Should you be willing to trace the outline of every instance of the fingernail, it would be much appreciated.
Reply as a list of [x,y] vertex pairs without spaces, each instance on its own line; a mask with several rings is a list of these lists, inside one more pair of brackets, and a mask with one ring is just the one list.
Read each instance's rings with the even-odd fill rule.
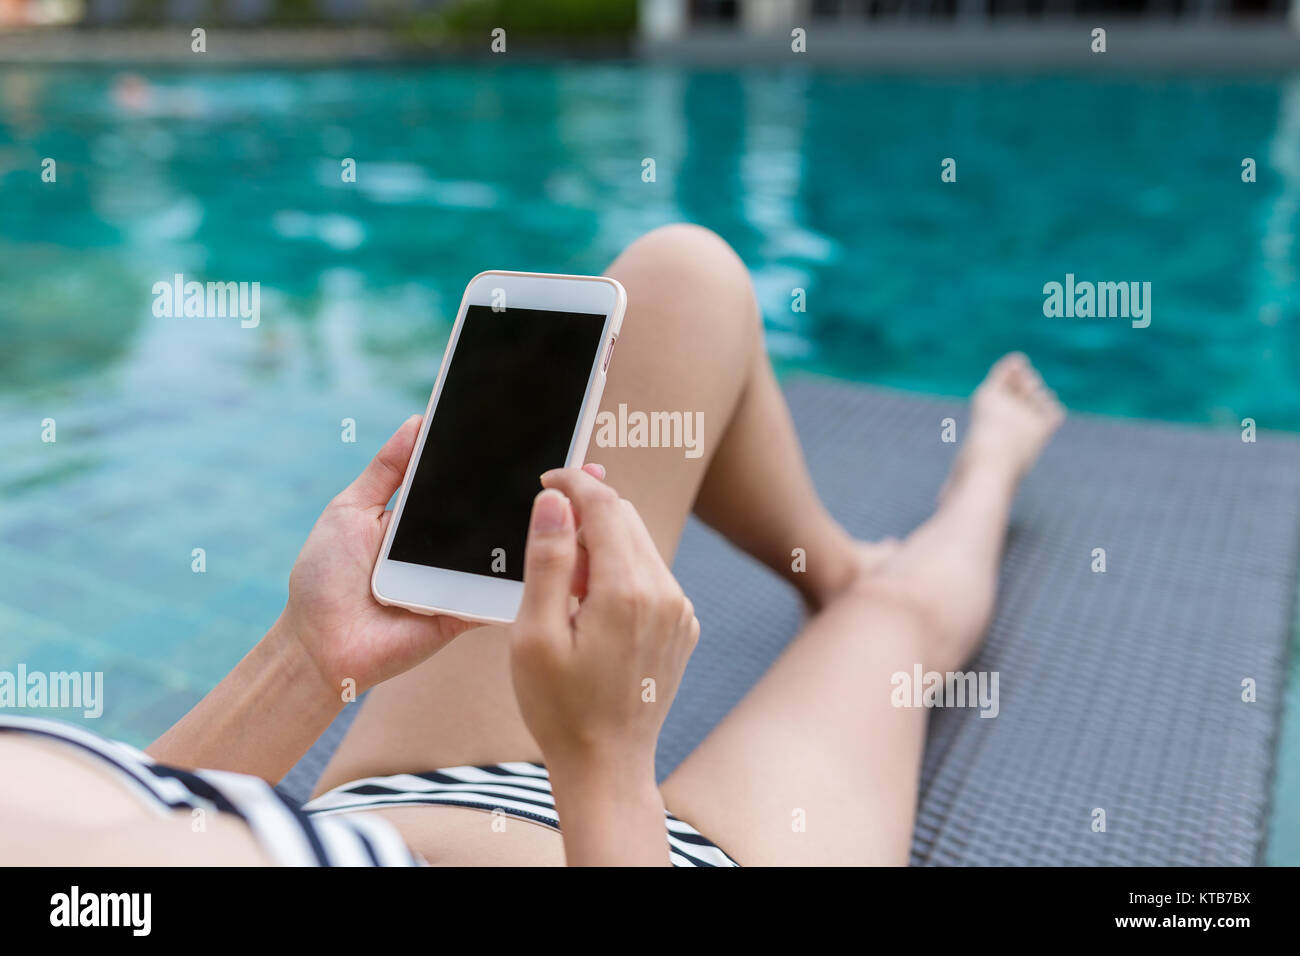
[[596,470],[597,474],[596,477],[603,481],[606,477],[607,472],[604,466],[598,463],[588,463],[588,467]]
[[532,530],[537,533],[550,534],[563,530],[567,519],[566,508],[567,500],[563,494],[553,489],[547,489],[538,496],[535,502],[532,519]]

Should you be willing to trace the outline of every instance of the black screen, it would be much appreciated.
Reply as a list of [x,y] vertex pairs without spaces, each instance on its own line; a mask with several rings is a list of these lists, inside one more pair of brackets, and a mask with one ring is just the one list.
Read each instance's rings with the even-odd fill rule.
[[524,547],[533,498],[541,491],[539,476],[545,471],[563,465],[574,434],[592,366],[602,342],[604,315],[513,308],[497,312],[486,306],[471,305],[468,309],[389,554],[393,560],[522,581]]

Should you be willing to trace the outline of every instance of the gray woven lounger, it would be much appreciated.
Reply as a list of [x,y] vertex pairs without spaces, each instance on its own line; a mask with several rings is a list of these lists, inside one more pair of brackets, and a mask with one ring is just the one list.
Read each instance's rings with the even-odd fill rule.
[[[1224,865],[1257,863],[1262,858],[1300,542],[1300,440],[1263,431],[1252,445],[1235,432],[1075,416],[1067,422],[1020,491],[1003,568],[999,606],[986,645],[969,669],[999,672],[1000,714],[983,720],[974,709],[936,711],[931,722],[913,850],[915,864],[1073,864]],[[875,389],[801,381],[786,389],[817,487],[834,514],[859,537],[901,536],[927,516],[956,447],[940,441],[941,419],[951,417],[964,429],[966,406]],[[800,626],[800,609],[791,588],[694,521],[683,539],[674,569],[697,608],[704,632],[660,741],[660,776],[682,760],[767,668]],[[288,794],[304,798],[354,715],[347,711],[283,782]],[[1257,703],[1242,702],[1243,679],[1256,680]],[[1106,572],[1093,572],[1093,549],[1105,548]],[[1096,809],[1105,810],[1105,832],[1093,830]]]

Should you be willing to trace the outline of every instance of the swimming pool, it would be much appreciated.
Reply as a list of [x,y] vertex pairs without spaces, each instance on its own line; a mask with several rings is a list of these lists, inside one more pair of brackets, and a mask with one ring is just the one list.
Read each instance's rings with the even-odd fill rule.
[[[405,414],[422,409],[463,284],[481,268],[598,272],[630,238],[657,224],[687,218],[718,230],[751,266],[778,366],[930,392],[965,394],[1000,352],[1025,349],[1071,408],[1110,414],[1300,431],[1295,225],[1300,209],[1300,80],[876,77],[847,73],[713,72],[616,64],[474,66],[274,72],[8,69],[0,73],[0,448],[0,660],[111,675],[100,731],[142,744],[164,728],[226,672],[280,609],[289,566],[316,514]],[[153,286],[180,274],[191,280],[260,283],[260,324],[155,315]],[[1149,328],[1125,318],[1046,317],[1043,284],[1078,281],[1151,283]],[[1278,810],[1299,802],[1300,727],[1288,729]],[[1274,842],[1300,860],[1294,825]],[[342,419],[357,421],[358,442],[339,441]],[[39,441],[43,420],[55,421],[58,442]],[[191,573],[194,548],[204,549],[206,574]],[[1256,160],[1257,182],[1242,182],[1244,158]],[[956,182],[941,181],[943,159],[955,159]],[[356,182],[341,175],[347,158],[356,160]],[[806,311],[793,310],[794,290],[805,290]],[[56,180],[41,181],[47,156]]]

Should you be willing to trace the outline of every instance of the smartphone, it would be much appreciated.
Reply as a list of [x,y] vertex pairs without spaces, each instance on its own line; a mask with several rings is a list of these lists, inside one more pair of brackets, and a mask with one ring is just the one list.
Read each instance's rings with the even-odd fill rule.
[[466,290],[371,579],[372,594],[379,603],[485,623],[508,623],[515,619],[521,598],[524,549],[533,500],[541,489],[539,476],[549,469],[583,464],[626,305],[626,292],[611,278],[488,271],[473,277]]

